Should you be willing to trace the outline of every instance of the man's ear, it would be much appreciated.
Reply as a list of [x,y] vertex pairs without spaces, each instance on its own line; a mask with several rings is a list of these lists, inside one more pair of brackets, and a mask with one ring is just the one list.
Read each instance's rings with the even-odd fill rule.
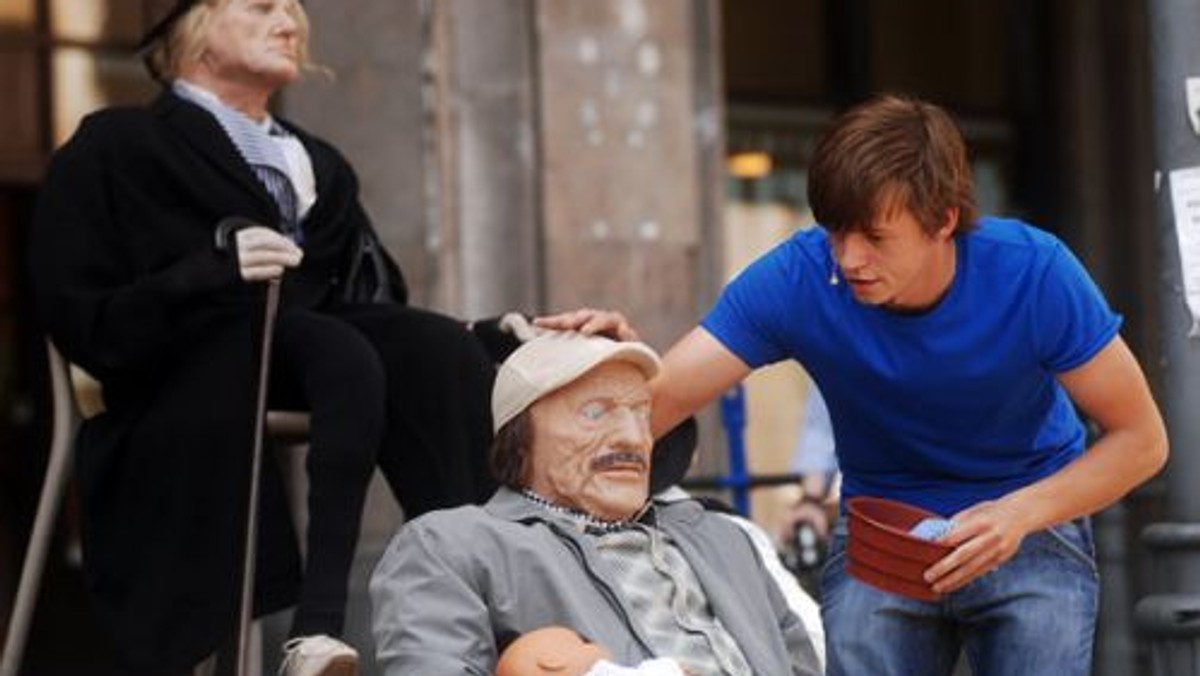
[[957,229],[961,212],[958,207],[951,207],[946,210],[946,217],[943,223],[936,232],[935,238],[943,241],[953,237]]

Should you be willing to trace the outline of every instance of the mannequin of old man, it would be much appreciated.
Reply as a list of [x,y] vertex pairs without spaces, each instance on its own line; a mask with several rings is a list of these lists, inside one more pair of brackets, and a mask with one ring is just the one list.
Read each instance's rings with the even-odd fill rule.
[[[382,557],[370,582],[378,663],[388,676],[422,673],[493,673],[503,647],[495,637],[522,636],[551,625],[569,628],[613,654],[582,671],[585,675],[636,674],[642,676],[744,674],[814,676],[816,659],[802,623],[788,611],[751,544],[736,525],[691,500],[651,500],[650,381],[662,367],[657,355],[645,345],[567,333],[536,337],[520,347],[501,365],[493,391],[492,410],[497,437],[492,450],[493,467],[502,486],[485,505],[433,512],[404,524]],[[537,668],[568,666],[552,654]]]

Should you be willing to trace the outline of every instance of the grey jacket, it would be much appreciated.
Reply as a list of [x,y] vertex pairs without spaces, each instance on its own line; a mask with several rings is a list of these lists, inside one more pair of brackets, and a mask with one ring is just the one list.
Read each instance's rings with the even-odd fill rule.
[[[550,625],[567,626],[612,652],[615,662],[631,665],[654,656],[631,620],[614,581],[605,572],[589,539],[573,523],[532,504],[515,492],[502,487],[484,507],[470,506],[426,514],[401,528],[376,567],[370,585],[377,659],[387,676],[491,675],[497,661],[498,645],[531,630]],[[738,643],[755,673],[764,676],[820,674],[813,647],[800,620],[789,611],[746,536],[729,520],[705,510],[697,501],[687,501],[656,505],[657,525],[672,538],[693,568],[716,615]]]

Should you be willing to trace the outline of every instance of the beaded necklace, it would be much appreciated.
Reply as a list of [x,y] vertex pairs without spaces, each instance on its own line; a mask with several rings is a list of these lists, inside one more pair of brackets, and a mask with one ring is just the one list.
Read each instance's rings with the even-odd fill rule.
[[605,533],[613,532],[629,528],[635,525],[633,521],[612,521],[600,519],[580,510],[556,504],[527,488],[521,491],[521,495],[531,502],[552,512],[566,516],[581,523],[586,529],[593,529]]

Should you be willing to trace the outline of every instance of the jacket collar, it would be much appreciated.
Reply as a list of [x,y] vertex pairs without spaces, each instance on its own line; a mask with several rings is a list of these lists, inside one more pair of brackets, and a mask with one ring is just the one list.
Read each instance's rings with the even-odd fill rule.
[[278,207],[213,115],[201,107],[180,97],[167,87],[156,99],[151,108],[154,114],[175,131],[185,144],[253,195],[264,209],[278,220]]
[[503,520],[516,522],[531,521],[546,521],[555,514],[523,497],[520,493],[506,486],[501,486],[484,506],[485,510],[492,515]]
[[[548,521],[575,523],[569,516],[555,514],[525,498],[518,492],[502,485],[483,507],[488,513],[498,518],[515,522]],[[669,531],[673,527],[685,527],[703,517],[704,507],[689,497],[681,500],[678,493],[665,492],[651,498],[655,505],[655,517],[659,526]]]

